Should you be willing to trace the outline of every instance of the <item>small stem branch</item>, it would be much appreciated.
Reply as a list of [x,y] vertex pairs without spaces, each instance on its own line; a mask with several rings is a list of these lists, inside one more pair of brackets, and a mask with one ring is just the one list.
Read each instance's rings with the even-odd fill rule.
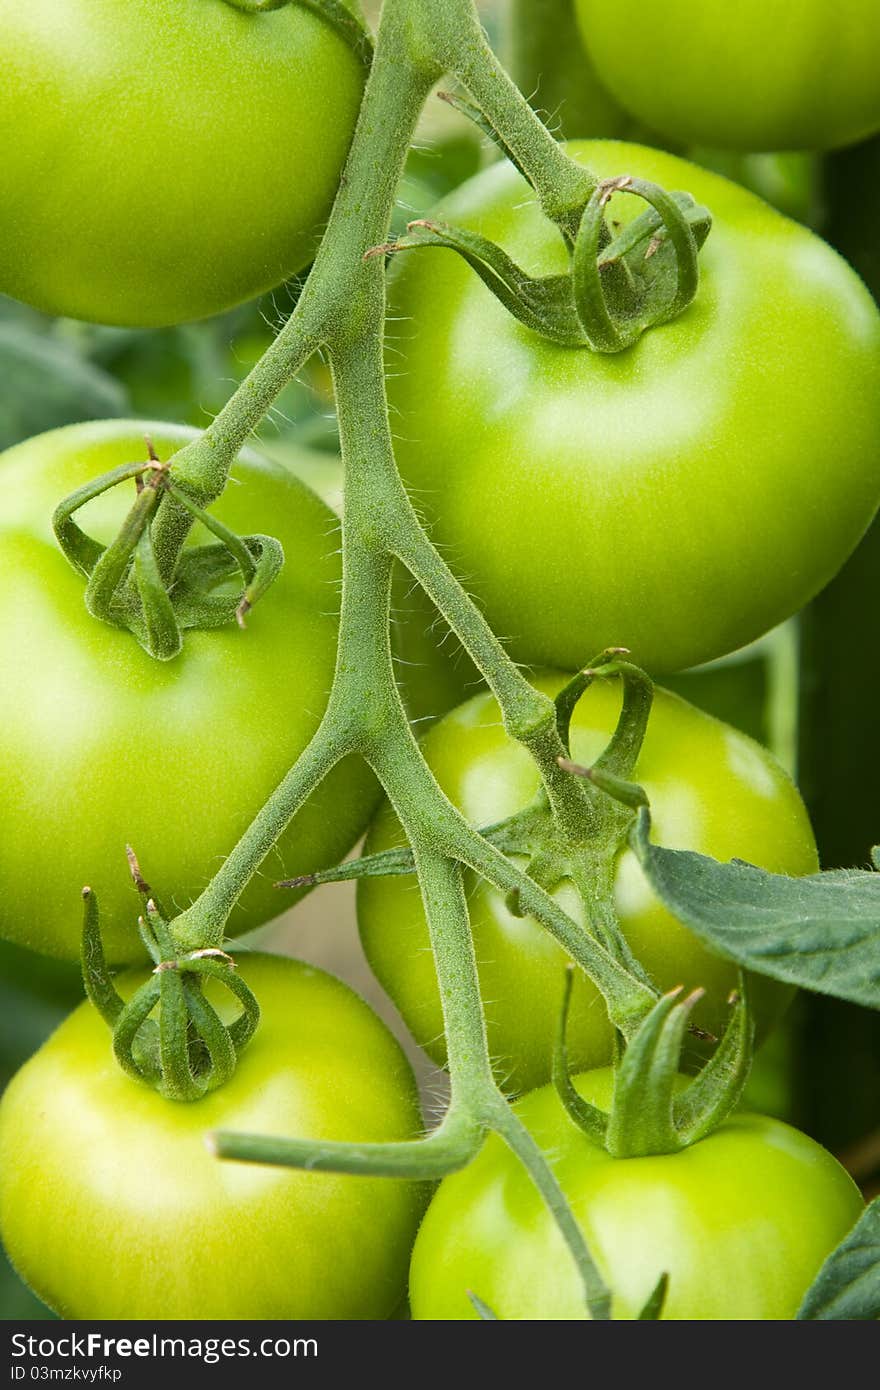
[[651,988],[646,972],[634,955],[621,929],[614,907],[614,882],[617,856],[608,854],[598,855],[589,849],[572,856],[571,865],[573,883],[582,902],[591,933],[621,965],[633,977]]
[[[375,298],[361,288],[383,277],[381,258],[364,264],[365,252],[386,240],[397,189],[421,109],[439,70],[416,58],[408,18],[409,0],[399,0],[385,7],[377,46],[349,156],[325,236],[294,311],[276,339],[202,436],[179,452],[174,459],[175,480],[204,508],[222,493],[233,461],[280,393],[308,358],[331,337],[367,331],[374,325]],[[192,520],[182,507],[166,497],[154,529],[154,543],[161,574],[169,579]]]
[[426,592],[470,656],[497,699],[507,732],[529,750],[538,765],[551,805],[559,823],[575,843],[588,839],[595,826],[595,794],[582,795],[583,785],[573,787],[575,780],[561,770],[558,759],[566,754],[558,730],[555,705],[550,697],[535,689],[511,659],[481,613],[444,562],[426,534],[400,484],[395,469],[393,502],[386,522],[387,544]]
[[493,52],[470,0],[433,0],[430,8],[443,10],[433,21],[441,37],[443,66],[463,83],[537,191],[543,211],[573,241],[585,206],[597,185],[594,176],[570,158],[542,123]]
[[219,946],[224,938],[226,922],[239,897],[297,811],[338,761],[349,751],[354,740],[350,731],[339,727],[329,710],[306,748],[254,819],[224,863],[193,905],[174,920],[172,930],[175,941],[182,949],[195,950]]
[[[202,508],[207,508],[224,490],[233,462],[276,398],[320,345],[317,325],[308,323],[300,301],[285,326],[209,427],[195,440],[181,449],[174,457],[174,477],[177,484]],[[193,517],[183,504],[166,495],[153,528],[153,542],[160,574],[167,585],[173,575],[180,550],[193,524]]]
[[459,860],[504,893],[517,892],[523,910],[542,924],[575,962],[585,971],[604,997],[611,1022],[627,1039],[631,1038],[656,1002],[657,993],[632,974],[590,933],[572,920],[546,891],[526,875],[499,850],[459,817],[453,851]]
[[604,1282],[566,1198],[544,1154],[513,1109],[505,1105],[498,1108],[490,1124],[525,1167],[553,1217],[577,1267],[583,1286],[586,1303],[592,1320],[611,1320],[611,1291]]
[[534,108],[545,115],[549,125],[563,138],[621,135],[626,119],[601,86],[580,36],[573,0],[507,0],[508,50],[512,75]]
[[355,1175],[416,1180],[436,1180],[467,1165],[481,1147],[485,1130],[466,1116],[450,1109],[440,1127],[425,1139],[399,1142],[358,1144],[334,1141],[219,1132],[211,1136],[210,1144],[218,1158],[319,1171],[346,1173]]

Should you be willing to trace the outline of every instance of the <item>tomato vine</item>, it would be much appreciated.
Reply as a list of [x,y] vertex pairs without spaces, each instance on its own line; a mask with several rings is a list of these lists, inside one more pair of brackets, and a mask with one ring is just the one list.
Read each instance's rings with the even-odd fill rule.
[[[369,253],[385,242],[403,165],[424,101],[443,72],[458,78],[533,182],[545,214],[573,236],[596,181],[565,155],[493,55],[470,0],[391,0],[384,6],[373,62],[346,172],[318,256],[293,313],[270,349],[200,439],[172,459],[174,482],[202,509],[221,494],[234,458],[277,395],[313,352],[326,351],[333,372],[346,481],[343,523],[343,594],[336,676],[323,720],[314,738],[197,901],[168,926],[180,950],[219,948],[234,902],[296,811],[333,766],[348,753],[359,753],[378,774],[405,828],[417,862],[444,1004],[453,1099],[441,1128],[423,1140],[397,1145],[360,1146],[222,1135],[216,1139],[220,1156],[354,1172],[435,1177],[466,1164],[491,1128],[501,1133],[527,1167],[555,1215],[580,1270],[592,1317],[609,1317],[610,1297],[550,1168],[496,1085],[490,1065],[461,873],[466,865],[505,892],[519,891],[524,909],[540,920],[596,982],[622,1035],[631,1037],[654,1003],[654,993],[566,915],[550,895],[468,825],[440,791],[419,752],[398,693],[389,642],[391,566],[399,559],[420,583],[461,641],[499,701],[507,729],[535,756],[551,800],[564,817],[586,817],[599,794],[558,767],[567,750],[558,733],[555,703],[531,687],[431,544],[401,484],[394,462],[384,380],[385,280],[383,258]],[[190,512],[166,495],[152,529],[158,571],[167,581],[192,521]]]
[[[624,711],[605,760],[586,770],[571,762],[567,731],[572,708],[595,674],[588,668],[554,700],[527,680],[427,535],[396,468],[385,381],[385,253],[399,181],[423,105],[442,76],[452,76],[467,94],[466,107],[531,183],[541,208],[573,253],[573,273],[563,284],[531,280],[496,248],[472,238],[455,246],[508,296],[512,308],[578,350],[621,351],[656,323],[681,312],[697,292],[699,249],[710,229],[706,211],[643,180],[601,180],[568,156],[534,112],[488,44],[472,0],[385,0],[374,49],[347,8],[331,0],[305,2],[372,61],[350,155],[323,240],[293,312],[268,351],[203,434],[165,461],[140,466],[141,488],[127,535],[99,556],[71,528],[71,505],[58,516],[63,533],[86,555],[91,597],[99,616],[139,612],[128,566],[133,557],[148,640],[162,618],[158,655],[172,658],[179,638],[167,599],[190,528],[222,493],[235,458],[280,392],[314,353],[325,353],[333,375],[345,474],[342,601],[336,669],[325,712],[316,733],[199,897],[170,921],[145,892],[145,913],[157,974],[129,1004],[114,996],[100,957],[95,899],[87,897],[87,980],[114,1032],[122,1063],[172,1096],[190,1099],[228,1078],[257,1018],[249,996],[224,1041],[207,1015],[195,1016],[196,1030],[212,1061],[208,1078],[192,1073],[185,1021],[187,973],[223,978],[226,925],[239,898],[303,803],[343,758],[358,754],[378,777],[406,834],[422,893],[442,1003],[451,1087],[450,1107],[438,1127],[424,1139],[359,1144],[219,1132],[212,1141],[220,1158],[363,1175],[436,1179],[465,1166],[494,1131],[520,1160],[543,1198],[576,1264],[590,1317],[609,1319],[613,1300],[550,1163],[497,1083],[491,1064],[463,881],[465,868],[502,892],[542,925],[597,986],[630,1058],[627,1087],[608,1123],[592,1118],[617,1154],[668,1151],[705,1133],[735,1103],[748,1067],[750,1036],[746,1005],[739,1002],[716,1057],[678,1103],[674,1077],[691,1001],[659,995],[622,943],[610,913],[584,932],[551,895],[551,885],[510,860],[502,837],[475,830],[439,787],[415,740],[398,688],[390,639],[393,567],[402,564],[452,629],[498,702],[506,729],[534,758],[554,823],[572,845],[632,834],[632,847],[683,916],[692,910],[674,868],[649,846],[644,793],[630,782],[651,696],[616,650],[597,656],[597,664],[624,679]],[[611,195],[633,191],[653,205],[638,226],[613,239],[603,214]],[[138,1032],[159,1000],[177,1029],[173,1045],[136,1049]],[[216,533],[243,572],[248,606],[266,585],[239,537]],[[624,261],[635,247],[657,263],[631,300]],[[224,0],[253,17],[301,0]],[[753,881],[739,869],[718,881],[717,893],[749,894]],[[423,225],[429,244],[453,245],[455,234]],[[574,1106],[563,1061],[557,1060],[557,1085]],[[653,1129],[643,1087],[662,1101]],[[139,548],[149,533],[149,549],[137,571]]]

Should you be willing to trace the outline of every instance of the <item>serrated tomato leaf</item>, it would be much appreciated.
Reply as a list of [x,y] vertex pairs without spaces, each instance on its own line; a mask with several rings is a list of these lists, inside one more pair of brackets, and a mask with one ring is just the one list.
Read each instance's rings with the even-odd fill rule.
[[805,1297],[797,1315],[798,1320],[877,1320],[880,1316],[880,1198],[876,1198],[867,1208],[849,1235],[826,1260]]
[[693,852],[672,850],[650,843],[650,814],[642,808],[631,833],[631,844],[655,893],[675,917],[712,948],[747,969],[811,991],[827,994],[875,1009],[880,1008],[880,873],[864,870],[836,870],[799,878],[769,873],[741,862],[723,863]]

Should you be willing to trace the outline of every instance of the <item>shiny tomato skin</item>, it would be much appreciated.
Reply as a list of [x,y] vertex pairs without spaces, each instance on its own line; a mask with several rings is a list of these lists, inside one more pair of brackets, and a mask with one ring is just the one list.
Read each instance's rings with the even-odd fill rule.
[[855,142],[880,128],[880,12],[874,0],[797,0],[738,0],[734,6],[715,0],[671,0],[660,7],[629,0],[608,7],[602,0],[575,0],[583,38],[605,86],[626,109],[670,140],[751,151],[826,149]]
[[[701,1142],[678,1154],[614,1160],[591,1143],[567,1116],[549,1085],[517,1101],[516,1112],[547,1154],[612,1295],[612,1316],[636,1319],[664,1271],[670,1277],[663,1317],[669,1320],[791,1320],[823,1261],[857,1221],[864,1205],[856,1185],[837,1161],[808,1136],[777,1120],[753,1114],[737,1113]],[[411,1308],[415,1320],[457,1320],[477,1317],[466,1293],[473,1290],[503,1320],[576,1320],[586,1316],[581,1288],[571,1257],[527,1173],[494,1134],[470,1166],[444,1180],[419,1230],[410,1273]],[[607,1109],[611,1096],[611,1070],[596,1070],[575,1078],[579,1092],[594,1103]]]
[[[656,841],[672,848],[691,848],[723,860],[736,856],[777,872],[804,874],[818,869],[815,843],[804,806],[794,785],[772,756],[751,739],[665,691],[657,690],[642,753],[634,774],[651,798]],[[512,1093],[530,1089],[548,1080],[567,956],[535,921],[510,914],[503,895],[484,883],[468,880],[472,931],[485,1006],[489,1045],[499,1078]],[[505,734],[494,698],[480,693],[447,715],[423,737],[421,748],[442,789],[475,826],[489,825],[526,806],[538,789],[538,774],[529,754]],[[446,1058],[442,1017],[427,929],[415,877],[368,877],[358,881],[358,915],[362,942],[373,971],[396,1004],[417,1041],[442,1066]],[[735,966],[708,951],[656,901],[628,848],[618,859],[615,890],[618,918],[632,948],[661,989],[705,987],[707,995],[694,1014],[695,1023],[719,1036],[728,1017],[727,998],[737,979]],[[578,1070],[604,1064],[611,1059],[612,1037],[602,999],[583,975],[577,975],[568,1032],[572,1066]],[[620,703],[619,684],[596,682],[578,704],[572,727],[572,756],[587,765],[600,753],[614,727]],[[755,977],[753,996],[759,1030],[765,1033],[789,999],[786,988]],[[404,843],[398,820],[385,802],[370,829],[365,853]],[[582,905],[572,885],[563,883],[557,898],[575,920],[583,921]],[[545,673],[534,683],[553,695],[565,678]]]
[[[51,955],[76,957],[81,929],[80,891],[88,883],[98,895],[108,957],[116,963],[144,958],[136,926],[140,905],[125,863],[126,844],[134,846],[144,875],[168,911],[185,908],[204,887],[311,736],[324,710],[335,664],[340,570],[337,517],[284,468],[243,452],[215,513],[240,533],[276,535],[286,551],[283,572],[249,617],[247,627],[184,632],[183,652],[169,663],[154,660],[129,633],[91,618],[84,605],[84,581],[57,547],[51,528],[52,509],[71,490],[117,465],[146,456],[145,432],[163,459],[197,433],[180,426],[116,421],[73,426],[34,438],[0,455],[0,567],[15,597],[0,610],[0,767],[8,829],[0,838],[0,937]],[[279,914],[292,900],[273,888],[274,880],[343,858],[364,827],[375,803],[375,783],[362,764],[350,760],[336,768],[295,818],[234,911],[229,930],[237,935]],[[85,529],[107,542],[135,497],[131,484],[107,494],[79,514]]]
[[[39,1296],[66,1319],[384,1319],[392,1314],[404,1290],[409,1252],[424,1205],[424,1189],[416,1184],[218,1161],[205,1142],[216,1129],[341,1140],[388,1141],[415,1138],[421,1125],[413,1075],[397,1043],[369,1007],[341,982],[311,966],[280,957],[240,954],[239,969],[261,1004],[261,1023],[229,1083],[195,1103],[170,1102],[122,1072],[113,1056],[109,1029],[88,1002],[73,1012],[12,1081],[0,1105],[0,1231],[14,1265]],[[124,994],[145,977],[131,973],[121,979]],[[224,994],[211,983],[208,993],[219,1006]]]
[[[701,280],[697,300],[676,320],[647,332],[630,350],[610,355],[556,345],[514,320],[466,264],[449,251],[425,250],[399,254],[392,288],[396,326],[389,388],[402,475],[437,544],[519,662],[576,670],[606,646],[624,646],[652,673],[676,671],[737,649],[799,608],[831,578],[866,529],[880,498],[880,315],[860,280],[829,246],[740,187],[669,154],[625,143],[573,142],[568,150],[602,177],[632,173],[690,193],[711,209],[714,227],[700,254]],[[431,215],[495,239],[532,274],[562,273],[569,265],[562,240],[517,172],[501,162],[464,184]],[[636,198],[619,198],[611,213],[628,219],[642,209]]]
[[66,0],[62,18],[56,0],[0,3],[0,143],[5,151],[0,182],[4,218],[0,241],[0,290],[50,313],[110,324],[156,326],[211,316],[280,283],[311,261],[334,196],[359,109],[364,73],[360,60],[328,23],[297,3],[250,16],[224,0]]

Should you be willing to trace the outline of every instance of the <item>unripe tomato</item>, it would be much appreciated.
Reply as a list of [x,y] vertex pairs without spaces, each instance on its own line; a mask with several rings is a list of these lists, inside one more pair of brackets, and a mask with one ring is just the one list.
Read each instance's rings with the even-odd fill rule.
[[[751,739],[665,691],[657,691],[635,777],[646,788],[652,804],[655,840],[670,847],[696,850],[723,860],[736,856],[776,872],[802,874],[817,870],[816,850],[807,814],[796,788],[770,754]],[[514,1093],[540,1084],[549,1077],[563,988],[565,953],[533,919],[513,915],[498,890],[469,878],[469,906],[490,1048],[500,1080]],[[490,825],[527,806],[540,786],[537,770],[529,754],[505,734],[497,704],[489,694],[479,694],[443,718],[422,738],[422,752],[444,791],[475,826]],[[402,1014],[418,1043],[441,1065],[446,1061],[443,1022],[427,927],[415,877],[368,877],[358,881],[358,912],[362,942],[372,968]],[[633,951],[662,989],[704,987],[708,993],[693,1015],[696,1023],[719,1036],[728,1016],[727,998],[737,979],[735,966],[707,950],[656,900],[631,850],[623,849],[617,864],[615,890],[618,919]],[[611,1059],[612,1036],[602,998],[585,976],[577,973],[569,1022],[569,1046],[574,1069],[600,1065]],[[575,760],[589,765],[603,749],[614,728],[620,705],[619,685],[597,681],[580,701],[572,724],[571,749]],[[755,978],[753,989],[758,1025],[765,1032],[788,998],[787,989]],[[399,821],[385,802],[370,831],[366,853],[405,843]],[[556,896],[576,921],[583,921],[583,906],[572,884],[564,882]],[[556,694],[564,678],[547,674],[534,682],[547,694]]]
[[[108,1027],[88,1002],[77,1008],[15,1077],[0,1103],[0,1233],[16,1269],[42,1299],[67,1319],[384,1319],[393,1313],[404,1291],[408,1258],[425,1199],[419,1184],[218,1161],[205,1142],[216,1129],[361,1142],[411,1139],[421,1126],[412,1071],[395,1040],[369,1007],[334,977],[295,961],[263,955],[241,955],[238,968],[261,1004],[261,1023],[229,1082],[196,1103],[171,1102],[123,1073],[114,1059]],[[119,983],[124,995],[145,977],[128,974]],[[212,980],[206,992],[219,1008],[225,996]]]
[[0,0],[0,144],[5,151],[0,172],[0,290],[54,314],[113,324],[153,326],[206,317],[259,294],[303,268],[311,259],[334,196],[358,112],[364,71],[359,59],[328,23],[295,2],[269,12],[246,14],[226,0],[65,0],[62,14],[56,0]]
[[[701,286],[692,307],[672,321],[647,332],[630,349],[610,356],[554,344],[515,320],[466,264],[448,251],[424,250],[398,256],[393,294],[397,326],[389,387],[402,473],[438,544],[518,661],[575,670],[606,646],[627,646],[639,664],[654,672],[679,670],[739,648],[799,608],[831,578],[866,529],[880,498],[880,315],[860,280],[829,246],[733,183],[663,152],[612,142],[573,143],[568,150],[601,178],[630,173],[691,194],[713,212],[713,229],[700,254]],[[433,218],[473,229],[498,242],[532,274],[563,273],[569,263],[560,233],[541,213],[533,192],[510,166],[502,163],[475,177],[439,206]],[[639,213],[642,203],[620,199],[623,219]]]
[[620,0],[612,6],[600,0],[575,0],[583,37],[604,84],[627,110],[673,141],[756,151],[830,148],[856,141],[880,128],[880,8],[873,0],[738,0],[732,5],[722,0],[665,0],[661,6],[638,0]]
[[[88,883],[98,896],[110,960],[139,960],[143,954],[136,926],[140,905],[126,866],[126,843],[135,847],[145,876],[168,910],[185,908],[204,887],[310,738],[323,713],[334,670],[338,625],[338,519],[308,488],[280,467],[245,451],[233,468],[232,481],[212,511],[240,534],[276,535],[286,551],[283,571],[241,631],[234,625],[208,631],[186,631],[182,653],[169,663],[152,659],[129,632],[100,623],[85,610],[83,578],[68,563],[52,535],[51,512],[64,495],[115,466],[146,457],[145,431],[164,460],[197,433],[184,427],[115,421],[71,426],[27,441],[0,456],[0,567],[10,597],[0,613],[0,760],[7,831],[0,837],[0,936],[52,955],[77,956],[81,927],[80,890]],[[275,916],[290,902],[271,886],[279,877],[338,861],[360,834],[375,803],[375,783],[362,764],[351,759],[336,768],[298,814],[232,914],[230,932],[242,932]],[[132,484],[115,488],[78,514],[85,529],[106,543],[113,537],[135,496]]]
[[[825,1258],[856,1222],[864,1206],[857,1187],[835,1159],[810,1138],[776,1119],[738,1113],[696,1145],[676,1154],[614,1160],[590,1141],[567,1116],[554,1090],[547,1086],[518,1101],[515,1110],[547,1155],[612,1295],[612,1316],[636,1319],[664,1271],[670,1277],[663,1317],[670,1320],[791,1320]],[[425,1217],[414,1249],[410,1279],[411,1306],[414,1319],[453,1320],[477,1317],[466,1293],[473,1291],[503,1320],[573,1320],[587,1316],[577,1271],[554,1222],[524,1169],[497,1136],[491,1136],[476,1159],[464,1170],[444,1180]],[[612,1072],[603,1069],[574,1078],[579,1092],[606,1110],[611,1100]]]

